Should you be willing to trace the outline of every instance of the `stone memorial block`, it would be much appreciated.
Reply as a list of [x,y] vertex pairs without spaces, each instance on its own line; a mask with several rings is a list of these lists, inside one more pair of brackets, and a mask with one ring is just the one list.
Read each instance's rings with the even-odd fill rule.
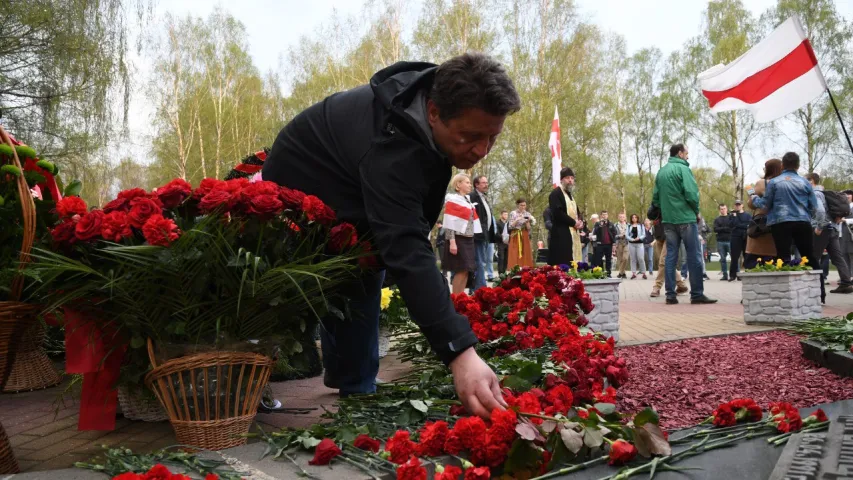
[[586,292],[588,292],[595,306],[594,310],[589,314],[586,315],[590,328],[607,336],[613,336],[617,342],[619,339],[619,287],[621,283],[621,279],[602,279],[600,280],[585,280],[583,281]]
[[788,442],[770,476],[770,480],[853,480],[853,415],[842,415],[831,423],[828,431],[823,432],[801,433],[793,435]]
[[749,325],[757,324],[766,325],[791,324],[798,321],[823,317],[820,299],[820,271],[797,271],[781,272],[768,272],[742,273],[742,293],[745,323]]

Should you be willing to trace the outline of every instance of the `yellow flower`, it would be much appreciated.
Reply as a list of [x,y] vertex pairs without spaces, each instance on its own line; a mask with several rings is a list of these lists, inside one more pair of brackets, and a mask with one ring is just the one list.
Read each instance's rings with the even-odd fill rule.
[[803,256],[799,264],[801,266],[805,266],[808,262],[808,258],[805,256]]
[[394,295],[394,291],[390,288],[382,288],[381,295],[381,301],[380,305],[382,310],[387,309],[390,304],[391,300]]
[[781,259],[777,259],[776,264],[776,269],[781,269],[784,264],[783,260]]
[[594,267],[592,270],[593,273],[598,273],[602,271],[602,268],[600,267]]
[[571,264],[573,270],[577,270],[578,266],[578,262],[574,261],[572,261]]
[[760,256],[757,260],[757,263],[762,263],[763,260]]

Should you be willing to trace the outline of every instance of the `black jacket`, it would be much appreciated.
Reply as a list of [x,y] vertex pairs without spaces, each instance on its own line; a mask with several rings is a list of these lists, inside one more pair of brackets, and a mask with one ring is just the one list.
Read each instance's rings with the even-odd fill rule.
[[604,228],[604,221],[599,221],[595,226],[592,233],[596,238],[595,242],[599,245],[613,245],[616,241],[617,230],[615,224],[607,222],[607,226],[610,236],[610,243],[603,243],[602,229]]
[[[548,259],[548,264],[553,265],[570,264],[574,260],[581,260],[573,258],[573,240],[571,231],[576,226],[576,220],[567,214],[567,203],[561,187],[555,187],[549,195],[549,206],[546,210],[552,224],[550,232]],[[578,215],[577,210],[574,214]]]
[[546,207],[543,211],[543,219],[545,228],[549,232],[552,230],[553,226],[552,212],[550,207]]
[[727,215],[728,216],[718,216],[714,221],[713,229],[716,235],[717,242],[728,242],[730,241],[732,229],[731,220],[732,217]]
[[389,272],[396,280],[403,298],[414,320],[419,326],[442,361],[449,364],[459,353],[478,342],[467,319],[455,311],[445,282],[436,266],[428,235],[443,208],[445,195],[452,171],[450,160],[433,146],[431,131],[424,131],[424,117],[417,118],[407,111],[419,94],[432,86],[436,66],[428,63],[399,62],[376,73],[368,84],[333,95],[299,113],[280,132],[263,167],[263,178],[319,197],[336,211],[338,218],[355,224],[361,234],[372,240]]
[[732,230],[732,235],[741,238],[745,238],[747,234],[747,230],[752,218],[751,214],[744,212],[740,213],[734,212],[730,215],[730,223]]
[[493,243],[497,242],[496,235],[496,227],[495,218],[493,217],[494,213],[491,209],[495,207],[489,204],[490,211],[492,215],[491,228],[488,227],[489,212],[487,211],[484,203],[482,197],[475,188],[469,195],[471,203],[475,204],[475,208],[482,227],[482,232],[474,235],[475,240],[480,242]]

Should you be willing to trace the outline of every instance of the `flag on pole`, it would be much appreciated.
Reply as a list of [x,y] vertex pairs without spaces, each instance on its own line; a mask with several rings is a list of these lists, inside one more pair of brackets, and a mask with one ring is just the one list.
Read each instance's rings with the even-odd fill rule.
[[560,135],[560,127],[557,107],[555,107],[555,113],[550,134],[549,143],[548,143],[551,154],[552,168],[552,182],[555,187],[560,183],[559,173],[562,167],[562,161]]
[[717,65],[699,75],[698,81],[704,96],[708,99],[711,111],[716,113],[741,109],[749,110],[757,122],[763,123],[772,121],[788,114],[811,102],[827,90],[827,86],[810,43],[797,16],[793,16],[779,26],[765,39],[728,65]]

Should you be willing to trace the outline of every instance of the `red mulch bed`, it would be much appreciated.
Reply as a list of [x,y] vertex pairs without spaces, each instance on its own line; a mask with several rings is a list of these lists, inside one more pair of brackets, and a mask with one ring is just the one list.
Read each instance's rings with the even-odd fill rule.
[[671,429],[693,426],[707,418],[720,403],[742,397],[752,398],[765,409],[774,401],[787,401],[800,408],[808,407],[818,404],[853,398],[853,378],[843,378],[803,358],[799,338],[784,332],[766,332],[766,333],[695,339],[650,345],[643,345],[619,348],[618,355],[626,359],[630,374],[629,381],[618,390],[618,406],[622,412],[634,412],[651,405],[660,415],[663,427]]

